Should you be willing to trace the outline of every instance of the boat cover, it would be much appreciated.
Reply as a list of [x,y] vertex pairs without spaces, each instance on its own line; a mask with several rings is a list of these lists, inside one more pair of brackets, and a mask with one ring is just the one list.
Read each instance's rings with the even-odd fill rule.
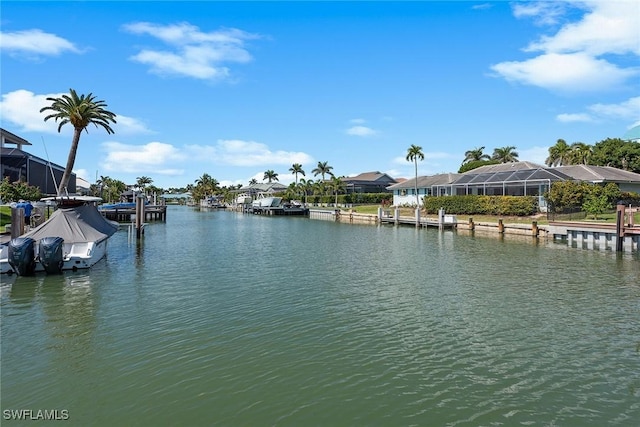
[[86,204],[80,206],[60,208],[53,213],[49,219],[38,227],[20,237],[30,237],[37,241],[45,237],[60,237],[64,239],[65,243],[76,243],[94,241],[100,241],[111,236],[116,232],[118,228],[117,224],[107,220],[101,215],[95,206]]

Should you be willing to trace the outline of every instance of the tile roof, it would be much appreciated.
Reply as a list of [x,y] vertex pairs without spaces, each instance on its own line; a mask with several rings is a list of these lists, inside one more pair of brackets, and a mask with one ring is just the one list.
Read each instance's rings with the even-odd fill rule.
[[577,165],[572,165],[568,166],[560,166],[553,168],[577,180],[595,182],[633,182],[640,183],[640,174],[607,166]]

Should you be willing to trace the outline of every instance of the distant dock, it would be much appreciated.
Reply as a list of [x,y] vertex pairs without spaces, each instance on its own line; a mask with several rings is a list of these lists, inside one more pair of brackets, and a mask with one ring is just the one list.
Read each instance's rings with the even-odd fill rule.
[[[120,222],[129,222],[135,217],[136,213],[135,207],[123,207],[121,208],[99,208],[100,213],[109,220]],[[166,221],[166,213],[167,209],[166,205],[144,205],[144,222],[153,220],[160,221]]]

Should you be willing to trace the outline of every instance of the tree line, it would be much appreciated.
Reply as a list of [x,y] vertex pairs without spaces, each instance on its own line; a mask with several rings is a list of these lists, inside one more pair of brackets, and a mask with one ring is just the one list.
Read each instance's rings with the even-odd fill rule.
[[[545,161],[546,166],[584,165],[603,166],[608,166],[624,170],[640,173],[640,143],[632,141],[626,141],[619,138],[608,138],[591,145],[580,142],[569,144],[563,139],[558,139],[555,144],[548,149],[548,156]],[[465,157],[458,172],[463,173],[485,165],[514,162],[519,162],[519,156],[515,146],[496,148],[491,156],[484,153],[485,147],[481,146],[465,152]]]

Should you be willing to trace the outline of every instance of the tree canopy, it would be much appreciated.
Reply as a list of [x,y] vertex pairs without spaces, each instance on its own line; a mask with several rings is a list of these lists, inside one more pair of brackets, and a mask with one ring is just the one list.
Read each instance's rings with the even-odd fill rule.
[[107,105],[103,100],[96,100],[93,94],[78,96],[75,90],[71,89],[69,95],[63,95],[58,98],[52,97],[46,98],[53,103],[49,106],[43,107],[39,112],[52,111],[49,115],[45,116],[44,121],[54,119],[58,123],[58,133],[64,125],[69,123],[74,127],[74,131],[71,145],[65,170],[58,188],[58,195],[64,195],[67,191],[68,185],[74,165],[79,143],[81,132],[87,128],[89,124],[93,124],[97,127],[103,127],[109,135],[114,133],[113,129],[110,127],[110,123],[116,123],[115,119],[116,115],[106,109]]

